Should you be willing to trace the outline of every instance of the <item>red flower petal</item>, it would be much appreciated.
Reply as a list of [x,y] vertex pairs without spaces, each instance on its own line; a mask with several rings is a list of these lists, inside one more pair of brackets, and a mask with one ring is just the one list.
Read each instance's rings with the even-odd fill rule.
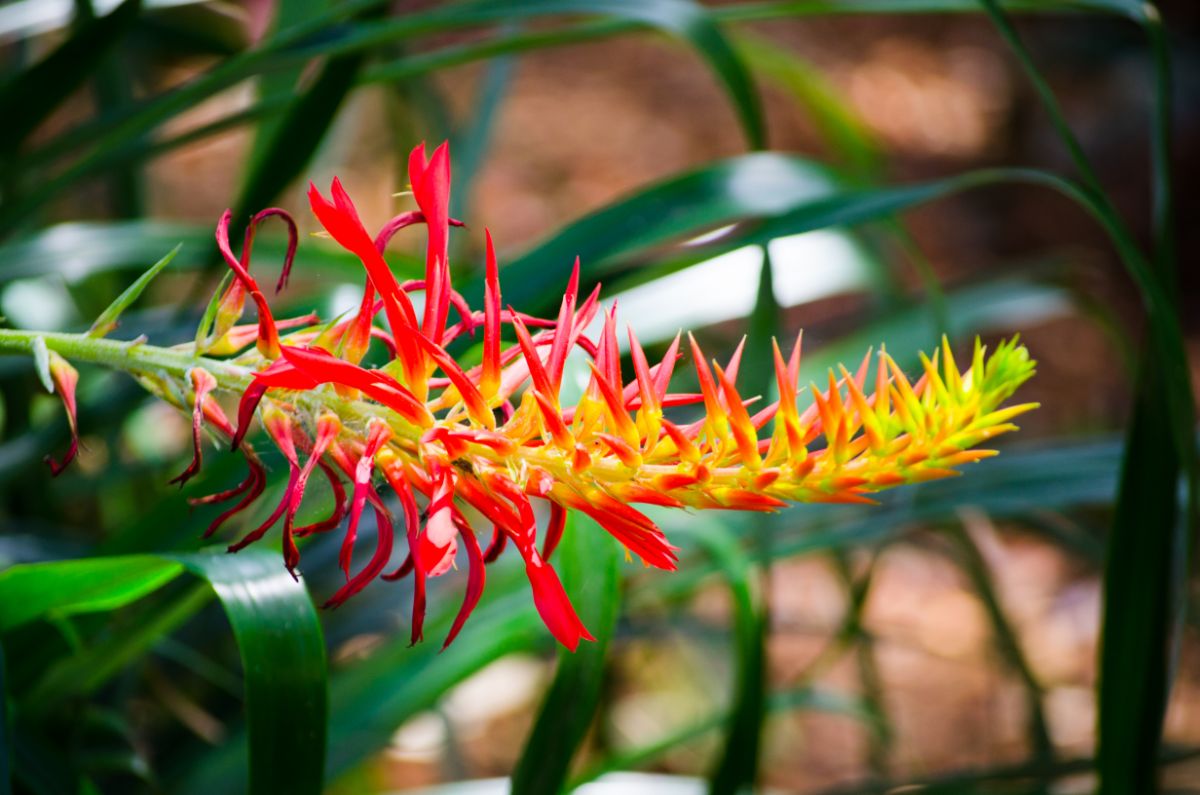
[[555,571],[533,551],[526,561],[526,572],[532,588],[535,605],[545,625],[558,641],[570,650],[575,651],[581,639],[596,640],[585,627],[575,611]]
[[67,451],[62,458],[57,461],[49,455],[45,456],[44,461],[50,468],[52,476],[58,476],[76,457],[79,445],[76,392],[79,372],[55,351],[49,351],[49,369],[52,381],[65,409],[71,435],[71,441]]

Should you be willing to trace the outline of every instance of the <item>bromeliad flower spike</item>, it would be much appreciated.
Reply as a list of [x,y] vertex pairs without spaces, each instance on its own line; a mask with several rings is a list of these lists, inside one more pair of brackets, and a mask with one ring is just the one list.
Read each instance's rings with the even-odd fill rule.
[[[375,579],[415,578],[411,639],[421,640],[427,578],[446,574],[464,549],[467,569],[464,601],[445,643],[456,637],[484,591],[485,569],[510,543],[523,560],[537,609],[552,635],[570,649],[591,636],[576,614],[550,562],[571,509],[590,516],[647,566],[674,570],[677,550],[636,504],[695,509],[775,511],[792,502],[869,502],[876,491],[956,474],[956,468],[994,454],[978,446],[1016,427],[1010,421],[1034,405],[1002,405],[1033,372],[1034,362],[1014,339],[988,354],[977,342],[969,365],[960,369],[945,342],[913,383],[887,353],[868,354],[856,369],[830,372],[827,385],[799,388],[800,342],[773,352],[779,400],[758,410],[736,387],[741,347],[724,366],[707,358],[693,337],[674,339],[660,362],[652,365],[633,333],[627,335],[633,376],[622,371],[616,314],[602,309],[596,291],[581,297],[577,261],[555,318],[534,318],[504,304],[492,239],[486,232],[486,290],[482,309],[471,306],[452,286],[448,255],[450,172],[447,145],[427,156],[423,145],[410,155],[409,175],[417,208],[393,219],[372,237],[336,178],[327,195],[312,185],[307,198],[324,231],[361,261],[367,275],[361,303],[352,316],[323,324],[313,315],[278,321],[250,268],[255,231],[274,217],[288,228],[290,244],[277,289],[284,287],[297,241],[296,226],[283,210],[268,209],[250,219],[239,254],[233,251],[228,210],[217,224],[216,240],[234,278],[212,305],[193,345],[169,349],[69,335],[25,337],[74,420],[74,371],[64,357],[95,361],[132,371],[150,390],[193,413],[194,459],[175,480],[183,484],[200,470],[204,432],[226,438],[245,458],[249,474],[233,489],[192,500],[197,505],[223,506],[207,530],[210,536],[253,505],[265,490],[266,473],[247,436],[256,417],[289,466],[286,491],[269,516],[228,548],[236,552],[281,524],[284,565],[294,573],[301,560],[296,539],[345,527],[339,560],[346,582],[326,603],[336,607]],[[425,279],[401,283],[383,257],[391,237],[409,226],[423,226],[427,237]],[[298,510],[313,476],[326,480],[334,496],[333,514],[314,524],[295,526]],[[564,365],[573,349],[584,352],[591,378],[575,406],[562,404]],[[372,555],[356,571],[353,553],[368,505],[377,525]],[[687,354],[700,382],[698,395],[671,392],[671,373]],[[482,344],[482,362],[472,368],[457,363],[447,347],[465,334]],[[687,404],[703,411],[697,421],[680,423],[669,409]],[[224,391],[241,393],[233,421],[215,397]],[[480,545],[467,505],[490,526],[490,542]],[[257,307],[257,324],[236,325],[248,296]],[[388,358],[380,368],[361,365],[371,345]],[[65,459],[50,463],[57,473],[74,454],[74,442]],[[409,296],[424,293],[420,311]],[[534,506],[548,507],[542,524]],[[599,316],[599,335],[587,331]]]

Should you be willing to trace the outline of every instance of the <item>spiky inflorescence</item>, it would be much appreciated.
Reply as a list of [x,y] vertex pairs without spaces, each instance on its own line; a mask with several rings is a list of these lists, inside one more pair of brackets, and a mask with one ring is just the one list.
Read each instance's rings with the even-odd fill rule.
[[[485,307],[477,311],[452,289],[447,254],[450,173],[445,143],[427,161],[423,145],[412,152],[408,169],[418,209],[396,217],[372,238],[336,178],[328,201],[314,186],[308,191],[312,210],[330,236],[360,259],[368,276],[359,310],[349,318],[320,325],[314,315],[277,322],[249,267],[255,229],[267,217],[282,217],[291,239],[278,289],[284,285],[296,245],[296,225],[280,209],[265,210],[250,220],[240,258],[231,251],[228,210],[217,226],[217,241],[235,279],[215,303],[197,338],[196,353],[236,354],[234,361],[254,371],[231,424],[213,395],[219,382],[199,367],[190,372],[195,458],[178,479],[181,483],[199,471],[202,427],[224,434],[245,453],[250,473],[239,486],[194,502],[232,504],[209,526],[209,534],[253,503],[263,492],[267,476],[245,437],[255,413],[289,465],[287,492],[268,518],[229,548],[232,552],[260,538],[282,519],[284,562],[293,572],[300,559],[295,539],[347,525],[339,559],[347,581],[327,602],[337,606],[372,580],[415,576],[412,640],[422,637],[426,579],[449,571],[461,542],[469,565],[466,597],[445,643],[456,636],[481,595],[487,564],[510,542],[524,560],[537,608],[554,637],[572,650],[587,633],[548,562],[572,508],[593,518],[648,566],[675,569],[676,551],[658,527],[632,504],[771,512],[791,502],[868,502],[874,491],[956,474],[955,467],[995,454],[976,446],[1016,427],[1009,421],[1034,405],[1001,406],[1033,372],[1034,362],[1014,339],[988,355],[977,342],[969,368],[960,370],[945,343],[913,384],[887,353],[868,354],[856,371],[830,372],[826,387],[810,386],[811,404],[799,407],[800,338],[785,357],[776,345],[774,358],[779,400],[753,413],[736,386],[741,346],[725,366],[708,360],[690,334],[687,343],[699,383],[699,394],[671,394],[668,384],[681,354],[678,336],[659,363],[651,367],[636,337],[628,335],[634,377],[622,374],[615,310],[601,313],[598,288],[580,301],[578,261],[555,319],[535,319],[503,305],[491,235],[486,236]],[[401,284],[382,255],[396,231],[424,223],[428,238],[425,279]],[[333,490],[335,506],[327,520],[301,527],[293,524],[308,482],[318,468]],[[590,382],[575,406],[561,405],[560,394],[568,353],[581,349],[591,365]],[[352,571],[352,555],[362,515],[369,503],[378,528],[373,556],[359,571]],[[464,334],[482,337],[482,364],[461,368],[445,347]],[[397,496],[408,555],[391,573],[397,520],[378,487],[383,482]],[[471,506],[494,527],[489,547],[482,549],[462,506]],[[700,420],[679,425],[664,410],[693,402],[704,407]],[[379,369],[359,366],[373,339],[385,347],[390,361]],[[257,304],[257,325],[235,326],[248,295]],[[540,539],[532,500],[548,502],[549,517]],[[416,289],[425,293],[420,317],[408,296]],[[585,330],[602,313],[602,332],[593,340]],[[507,324],[516,343],[501,340]],[[389,331],[374,324],[382,311]]]

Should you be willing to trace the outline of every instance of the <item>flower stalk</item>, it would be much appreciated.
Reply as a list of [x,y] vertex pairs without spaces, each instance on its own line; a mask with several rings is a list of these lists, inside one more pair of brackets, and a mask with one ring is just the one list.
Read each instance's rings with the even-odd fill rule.
[[[192,415],[194,460],[175,481],[184,483],[200,469],[202,429],[244,454],[250,474],[237,488],[192,500],[196,504],[232,503],[209,526],[210,535],[251,505],[264,490],[266,475],[247,436],[256,416],[290,469],[284,497],[267,519],[229,547],[233,552],[259,539],[281,520],[284,564],[294,575],[301,561],[297,539],[347,525],[338,561],[347,581],[326,603],[335,607],[376,579],[415,578],[411,639],[422,639],[426,579],[447,574],[463,556],[469,573],[463,604],[446,643],[458,634],[483,592],[486,566],[511,544],[523,559],[537,608],[550,632],[569,649],[590,638],[549,562],[571,509],[590,516],[647,566],[674,570],[677,550],[636,504],[695,509],[773,511],[795,502],[869,502],[876,491],[946,476],[995,452],[979,446],[1015,427],[1010,420],[1034,405],[1004,405],[1035,365],[1016,340],[1000,344],[990,355],[977,342],[968,364],[960,369],[945,341],[911,381],[887,352],[868,353],[857,368],[831,371],[826,385],[799,386],[801,341],[773,352],[778,400],[762,407],[736,387],[742,347],[724,364],[707,358],[695,338],[676,339],[653,366],[630,330],[631,377],[622,371],[615,308],[602,312],[598,289],[581,297],[578,261],[555,318],[532,318],[503,303],[495,246],[486,230],[485,302],[480,312],[453,289],[447,257],[449,230],[460,223],[448,217],[450,161],[445,143],[427,157],[422,145],[410,157],[410,177],[418,210],[399,214],[372,237],[337,179],[328,199],[313,185],[308,193],[312,211],[332,238],[362,261],[367,280],[357,314],[325,324],[312,315],[276,321],[250,266],[255,229],[268,218],[282,217],[292,240],[275,290],[285,286],[296,242],[296,224],[280,209],[263,210],[251,220],[239,255],[229,243],[229,212],[217,224],[217,243],[233,275],[194,343],[169,349],[79,335],[0,331],[0,352],[26,351],[126,370],[155,394]],[[386,244],[395,233],[420,224],[427,230],[426,278],[399,284],[385,261]],[[335,509],[327,519],[298,529],[293,524],[310,479],[319,470],[335,494]],[[588,385],[574,406],[562,405],[562,384],[568,355],[580,349],[591,367]],[[376,522],[375,547],[365,565],[353,570],[361,520],[369,505]],[[480,341],[484,360],[476,367],[463,368],[446,347],[465,334]],[[699,384],[698,394],[669,391],[685,349]],[[237,326],[247,296],[257,305],[257,324]],[[236,419],[230,422],[216,396],[237,395]],[[407,549],[398,565],[394,560],[398,522]],[[362,366],[373,346],[381,367]],[[424,293],[420,317],[409,294]],[[476,529],[492,531],[485,551]],[[539,520],[536,503],[548,506],[548,520]],[[73,395],[63,395],[73,419]]]

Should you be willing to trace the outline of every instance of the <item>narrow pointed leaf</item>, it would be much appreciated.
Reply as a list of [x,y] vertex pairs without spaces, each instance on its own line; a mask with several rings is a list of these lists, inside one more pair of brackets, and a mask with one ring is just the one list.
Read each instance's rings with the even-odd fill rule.
[[250,550],[234,555],[196,553],[179,557],[180,563],[212,585],[232,627],[243,665],[248,743],[241,752],[227,758],[235,763],[232,775],[208,757],[190,775],[185,792],[228,791],[246,780],[248,765],[248,793],[316,795],[323,791],[327,720],[328,716],[327,668],[323,635],[313,604],[304,586],[294,580],[279,563],[277,552]]
[[127,288],[99,315],[89,331],[87,336],[98,337],[103,337],[116,328],[121,315],[144,291],[150,283],[175,257],[183,246],[181,242],[153,265]]

